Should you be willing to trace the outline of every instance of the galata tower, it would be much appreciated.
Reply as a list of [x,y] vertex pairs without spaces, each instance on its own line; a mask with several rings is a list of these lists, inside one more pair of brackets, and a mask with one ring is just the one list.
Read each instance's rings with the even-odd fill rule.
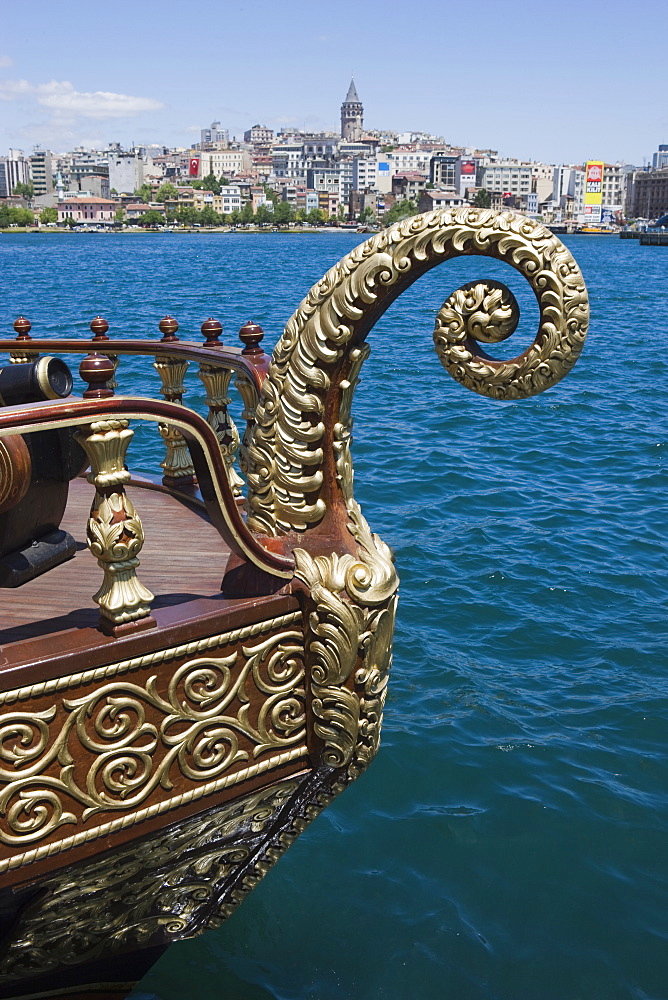
[[353,141],[357,141],[361,139],[363,134],[363,107],[358,96],[353,79],[352,79],[345,99],[341,107],[341,135],[344,140]]

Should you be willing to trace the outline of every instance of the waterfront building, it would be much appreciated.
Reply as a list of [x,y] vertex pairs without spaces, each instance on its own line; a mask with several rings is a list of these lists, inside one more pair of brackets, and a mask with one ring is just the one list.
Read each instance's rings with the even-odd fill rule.
[[123,205],[124,217],[124,222],[134,222],[138,220],[149,210],[158,212],[164,216],[167,207],[171,207],[158,202],[152,202],[148,203],[142,202],[132,202],[127,204]]
[[338,165],[329,167],[325,166],[320,166],[316,168],[309,168],[306,173],[306,184],[307,188],[320,192],[333,193],[339,194],[340,186],[340,173]]
[[244,142],[254,145],[263,145],[272,143],[274,139],[274,131],[266,126],[257,124],[244,132]]
[[7,198],[11,197],[17,184],[30,184],[30,161],[25,158],[22,150],[10,149],[8,155],[0,158],[0,198]]
[[277,179],[305,180],[306,174],[306,163],[303,153],[303,142],[286,142],[272,148],[272,173]]
[[337,215],[339,203],[339,196],[338,192],[321,192],[318,192],[318,208],[324,215],[326,219]]
[[35,197],[47,196],[52,194],[54,189],[53,179],[52,158],[51,150],[42,150],[36,146],[30,157],[30,174],[34,189]]
[[[611,221],[615,214],[622,215],[626,194],[626,176],[629,169],[626,164],[619,163],[613,164],[603,163],[603,169],[601,191],[601,216]],[[574,213],[577,220],[581,223],[586,222],[585,203],[585,165],[574,168]]]
[[[86,196],[76,196],[60,200],[57,205],[58,215],[58,222],[62,223],[69,217],[73,218],[75,222],[96,223],[108,224],[114,221],[115,214],[118,204],[112,200]],[[144,205],[144,210],[148,209],[148,205]]]
[[[119,193],[132,193],[141,187],[144,182],[144,159],[134,152],[111,152],[108,157],[109,187]],[[73,167],[73,171],[81,176],[82,167],[88,169],[87,165],[83,162]],[[89,172],[93,174],[96,163],[91,163]]]
[[554,172],[555,168],[553,164],[547,164],[540,162],[534,161],[531,163],[532,181],[531,192],[537,194],[537,203],[544,202],[552,196],[554,184]]
[[360,100],[355,87],[354,81],[352,79],[345,99],[341,107],[341,137],[346,140],[356,141],[362,138],[363,132],[363,106]]
[[405,172],[393,175],[391,193],[397,200],[409,199],[417,202],[420,196],[421,192],[425,190],[428,180],[424,174],[417,172]]
[[436,186],[442,186],[446,188],[454,188],[459,186],[457,176],[460,157],[439,151],[432,156],[429,163],[429,181]]
[[634,218],[641,218],[654,220],[668,213],[668,167],[650,171],[637,171],[630,176],[629,193],[629,198],[627,202],[627,215]]
[[371,155],[365,156],[357,156],[352,159],[352,170],[351,189],[360,190],[375,189],[377,185],[378,167],[378,157]]

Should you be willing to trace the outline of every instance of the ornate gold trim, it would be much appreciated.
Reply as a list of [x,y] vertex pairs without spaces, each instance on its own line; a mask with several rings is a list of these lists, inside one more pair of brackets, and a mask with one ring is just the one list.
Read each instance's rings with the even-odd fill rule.
[[377,318],[407,286],[438,263],[459,255],[483,255],[506,261],[529,281],[540,306],[540,322],[534,345],[522,357],[528,358],[528,368],[515,369],[478,355],[475,369],[454,362],[458,351],[449,351],[453,359],[446,369],[468,387],[493,396],[502,396],[501,387],[511,385],[513,398],[537,393],[562,378],[577,360],[585,338],[589,315],[587,295],[582,275],[568,248],[540,224],[512,213],[468,208],[436,211],[411,218],[376,235],[343,258],[310,291],[288,323],[274,351],[257,410],[255,428],[249,451],[249,528],[272,536],[306,529],[322,521],[327,506],[322,495],[324,448],[327,442],[324,414],[332,377],[337,377],[351,351],[358,348]]
[[[6,783],[0,794],[0,813],[4,818],[0,838],[15,848],[50,835],[62,825],[82,823],[98,812],[123,811],[125,815],[0,861],[0,872],[11,870],[88,842],[172,810],[308,755],[304,731],[303,642],[301,631],[281,631],[281,627],[301,621],[302,613],[297,611],[216,636],[4,693],[5,704],[17,707],[0,718],[1,776]],[[185,657],[161,695],[156,674],[141,684],[113,680],[119,675]],[[64,689],[83,686],[99,680],[108,682],[73,701],[31,708],[23,703]],[[174,766],[194,787],[140,809],[135,808],[159,785],[171,788],[169,772]],[[249,716],[247,684],[263,693],[263,702]],[[234,643],[238,648],[228,656],[191,656]],[[273,751],[264,761],[255,759],[233,773],[220,774],[246,759]],[[71,739],[91,758],[90,766],[78,760]],[[64,806],[67,799],[83,808],[80,820]],[[261,641],[249,646],[237,644],[260,636]],[[238,745],[236,732],[245,738],[248,748]]]
[[230,381],[233,374],[232,370],[208,364],[200,364],[198,374],[205,388],[206,393],[205,402],[209,410],[207,421],[215,432],[226,468],[230,486],[235,497],[240,497],[244,482],[235,470],[234,465],[240,442],[238,430],[228,411],[231,400],[228,394]]
[[227,894],[227,888],[251,861],[292,796],[299,791],[301,779],[292,777],[196,816],[190,817],[100,858],[80,863],[75,869],[54,876],[42,883],[39,901],[26,907],[9,934],[0,968],[3,981],[22,979],[120,952],[190,937],[202,930]]
[[235,785],[308,755],[306,747],[299,747],[282,753],[212,782],[133,813],[56,842],[36,848],[0,862],[0,873],[18,868],[106,836],[123,829],[136,825],[154,817],[199,800],[209,795]]
[[301,619],[302,614],[299,610],[272,619],[266,620],[203,639],[194,641],[101,667],[94,668],[31,685],[0,692],[0,705],[34,698],[57,691],[76,687],[95,681],[103,680],[121,674],[152,666],[183,656],[188,656],[220,646],[225,645],[287,625]]
[[376,535],[372,534],[355,500],[348,502],[349,530],[359,544],[359,555],[350,554],[313,557],[302,548],[295,549],[296,574],[309,588],[315,607],[310,616],[311,640],[308,644],[314,731],[324,744],[323,762],[333,768],[349,767],[349,780],[358,776],[377,751],[387,677],[391,661],[391,640],[398,579],[389,547]]
[[[194,476],[194,469],[187,444],[181,432],[172,425],[160,423],[158,429],[166,448],[165,458],[160,464],[169,479],[183,479]],[[182,360],[164,355],[157,355],[153,367],[158,373],[161,380],[161,392],[166,400],[181,404],[185,392],[184,377],[190,363]]]
[[125,466],[126,451],[134,434],[127,419],[109,419],[92,423],[88,431],[80,430],[75,433],[75,439],[84,449],[91,463],[91,472],[86,478],[96,489],[87,526],[87,540],[89,549],[103,571],[103,581],[93,600],[99,605],[102,616],[115,626],[144,618],[149,616],[154,595],[137,578],[138,556],[143,546],[144,538],[142,523],[131,501],[125,493],[123,484],[129,481],[130,475]]

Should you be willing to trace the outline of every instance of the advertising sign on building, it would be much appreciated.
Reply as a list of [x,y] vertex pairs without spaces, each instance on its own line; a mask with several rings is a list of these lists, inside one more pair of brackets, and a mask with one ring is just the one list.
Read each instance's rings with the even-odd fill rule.
[[600,161],[587,161],[585,171],[585,183],[584,202],[585,206],[590,205],[602,205],[604,163]]
[[464,196],[465,192],[468,187],[475,187],[476,179],[476,161],[472,159],[461,159],[459,163],[459,190],[461,195]]
[[603,189],[604,162],[600,161],[588,161],[585,166],[585,171],[583,205],[583,215],[579,216],[579,220],[586,225],[600,225],[601,221]]

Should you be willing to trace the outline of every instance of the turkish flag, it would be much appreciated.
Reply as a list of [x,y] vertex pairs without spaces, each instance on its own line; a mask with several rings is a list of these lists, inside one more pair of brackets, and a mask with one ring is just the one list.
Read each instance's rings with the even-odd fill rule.
[[199,170],[199,158],[194,157],[190,159],[189,170],[189,176],[193,177],[197,177]]

